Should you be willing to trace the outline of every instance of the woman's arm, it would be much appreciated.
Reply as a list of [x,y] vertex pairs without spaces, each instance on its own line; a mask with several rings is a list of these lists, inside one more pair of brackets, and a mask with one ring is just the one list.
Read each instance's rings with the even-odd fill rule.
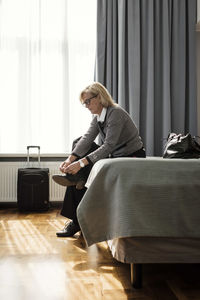
[[89,164],[88,160],[85,158],[83,158],[79,160],[74,162],[69,165],[65,167],[64,168],[64,173],[75,174],[81,169],[81,163],[80,165],[81,161],[80,163],[81,160],[84,165],[85,166]]
[[90,149],[92,144],[99,133],[98,125],[97,123],[97,119],[98,118],[94,117],[87,132],[83,135],[76,145],[72,152],[72,155],[74,155],[78,157],[83,157]]
[[103,145],[101,146],[96,150],[88,155],[88,159],[93,163],[94,163],[100,159],[108,157],[114,150],[118,144],[120,136],[122,136],[122,132],[124,128],[126,120],[125,119],[123,112],[117,109],[113,109],[107,116],[106,129],[106,133]]
[[[82,137],[78,142],[72,152],[72,153],[66,161],[61,164],[61,170],[63,173],[76,174],[81,168],[81,164],[85,164],[83,165],[85,166],[89,164],[89,162],[85,156],[84,158],[83,155],[88,152],[91,147],[91,146],[99,132],[96,117],[94,117],[87,132]],[[77,160],[78,157],[83,157],[80,160]]]

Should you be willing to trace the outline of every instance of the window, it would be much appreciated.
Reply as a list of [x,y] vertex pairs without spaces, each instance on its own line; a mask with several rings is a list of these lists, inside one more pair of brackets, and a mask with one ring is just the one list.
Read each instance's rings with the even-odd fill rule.
[[92,0],[9,0],[1,0],[0,5],[0,119],[0,153],[25,153],[27,145],[41,145],[41,153],[63,153],[70,152],[72,141],[86,131],[91,119],[91,114],[80,105],[79,94],[82,89],[94,80],[95,46],[96,36],[96,1]]

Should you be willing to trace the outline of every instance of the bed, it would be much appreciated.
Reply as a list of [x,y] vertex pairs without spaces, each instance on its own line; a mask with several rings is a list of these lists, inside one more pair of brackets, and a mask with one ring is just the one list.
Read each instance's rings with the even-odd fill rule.
[[88,189],[77,209],[77,214],[81,229],[88,246],[103,241],[107,241],[112,254],[114,258],[124,263],[129,263],[131,266],[131,280],[134,287],[138,288],[142,286],[142,264],[147,263],[200,263],[200,220],[199,216],[200,206],[200,159],[164,159],[160,157],[149,157],[147,158],[126,158],[104,159],[99,161],[94,165],[87,182]]

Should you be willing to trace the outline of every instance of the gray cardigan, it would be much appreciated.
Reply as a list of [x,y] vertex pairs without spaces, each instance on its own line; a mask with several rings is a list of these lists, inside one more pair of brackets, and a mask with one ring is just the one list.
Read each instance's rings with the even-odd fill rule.
[[96,150],[88,155],[87,156],[92,163],[94,163],[99,160],[110,156],[115,157],[119,157],[128,156],[143,147],[143,144],[139,135],[138,130],[136,126],[132,120],[130,116],[124,109],[117,105],[108,107],[106,115],[105,120],[101,125],[101,130],[97,120],[97,116],[94,117],[87,132],[81,138],[74,149],[72,154],[82,157],[88,152],[90,148],[92,143],[99,133],[102,143],[102,145]]

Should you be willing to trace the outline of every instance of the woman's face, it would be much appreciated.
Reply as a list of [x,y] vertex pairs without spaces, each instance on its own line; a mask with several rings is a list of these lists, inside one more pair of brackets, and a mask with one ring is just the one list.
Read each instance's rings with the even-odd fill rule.
[[101,103],[100,102],[99,95],[95,96],[88,92],[86,93],[84,93],[82,97],[83,101],[83,103],[85,106],[85,107],[89,109],[92,114],[96,114],[100,115],[102,111],[103,107]]

